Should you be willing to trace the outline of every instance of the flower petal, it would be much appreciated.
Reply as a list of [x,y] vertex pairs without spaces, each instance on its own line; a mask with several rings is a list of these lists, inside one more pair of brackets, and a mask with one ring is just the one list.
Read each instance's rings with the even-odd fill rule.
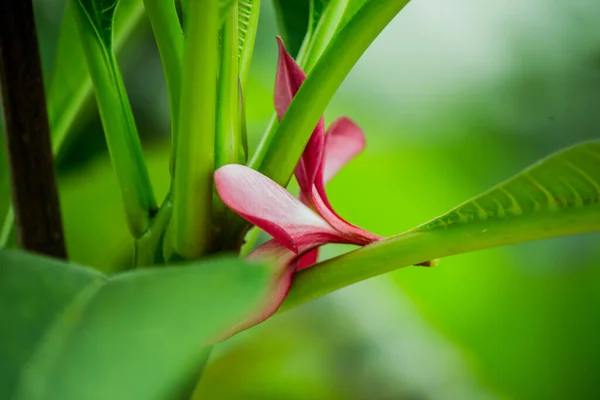
[[225,204],[248,221],[262,229],[272,236],[287,248],[296,253],[306,246],[316,242],[325,243],[334,240],[340,234],[334,229],[322,218],[291,195],[283,188],[267,177],[252,169],[241,165],[232,164],[219,168],[215,173],[215,183],[217,191]]
[[318,193],[329,210],[339,218],[342,219],[335,211],[332,207],[327,197],[324,186],[343,166],[363,150],[366,144],[364,133],[352,120],[346,117],[339,117],[329,128],[326,134],[324,155],[320,170],[315,181],[315,185]]
[[365,148],[366,143],[364,134],[361,128],[349,118],[345,117],[340,117],[330,125],[325,136],[325,146],[322,166],[323,180],[323,184],[327,184],[332,177],[346,164],[357,155]]
[[318,258],[319,252],[319,250],[320,249],[316,248],[304,254],[298,258],[297,263],[296,269],[298,270],[309,267],[316,263]]
[[283,118],[293,98],[306,78],[306,75],[293,58],[286,50],[281,38],[277,35],[277,39],[279,50],[279,55],[276,76],[274,99],[275,106],[279,120]]
[[[306,78],[305,74],[300,67],[286,50],[281,38],[277,37],[279,48],[279,56],[276,76],[274,101],[279,121],[282,120],[293,98]],[[320,119],[312,134],[300,159],[295,171],[296,178],[303,193],[310,193],[310,189],[315,181],[317,175],[322,161],[325,142],[324,125],[323,117]]]
[[366,245],[381,239],[383,238],[348,222],[342,218],[333,210],[329,204],[324,202],[315,185],[312,194],[311,199],[315,207],[319,213],[328,223],[342,234],[343,240],[336,243],[346,243],[360,245]]

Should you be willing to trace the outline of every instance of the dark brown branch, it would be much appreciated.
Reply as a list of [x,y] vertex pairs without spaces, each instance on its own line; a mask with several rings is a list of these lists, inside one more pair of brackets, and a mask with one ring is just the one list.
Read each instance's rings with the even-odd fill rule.
[[21,248],[31,251],[65,259],[66,254],[57,189],[54,163],[52,154],[40,59],[32,4],[32,0],[2,0],[0,7],[0,79],[1,83],[12,190],[12,198],[15,216],[17,239]]

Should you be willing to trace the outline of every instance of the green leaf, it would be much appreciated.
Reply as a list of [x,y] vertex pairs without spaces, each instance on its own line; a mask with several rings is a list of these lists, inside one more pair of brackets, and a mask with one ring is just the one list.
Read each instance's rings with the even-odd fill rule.
[[103,275],[95,271],[14,250],[0,250],[0,325],[2,326],[0,346],[0,397],[4,399],[12,399],[21,374],[36,349],[36,344],[41,342],[63,310],[88,286],[94,286],[102,283],[105,279]]
[[58,399],[62,400],[79,399],[101,400],[177,398],[180,394],[189,390],[203,362],[204,348],[230,329],[263,300],[269,283],[269,271],[261,266],[248,264],[236,258],[218,258],[177,267],[140,270],[108,277],[88,269],[16,251],[2,251],[0,255],[0,322],[3,328],[0,343],[0,397],[8,399]]
[[292,49],[291,54],[297,54],[296,59],[306,72],[310,71],[322,53],[336,35],[359,11],[367,1],[363,0],[321,0],[299,1],[276,1],[274,3],[277,12],[281,33],[288,47]]
[[90,24],[93,28],[97,36],[103,44],[105,48],[110,49],[112,48],[113,35],[113,20],[118,2],[120,0],[77,0],[78,4],[82,7],[86,14]]
[[273,5],[275,9],[278,21],[280,34],[285,42],[288,52],[293,56],[297,55],[301,47],[308,30],[309,22],[309,0],[273,0]]
[[577,145],[548,157],[505,182],[482,194],[471,199],[445,214],[427,223],[402,234],[373,244],[319,264],[297,274],[294,285],[282,308],[288,308],[365,279],[403,267],[457,254],[488,248],[517,243],[561,236],[600,231],[600,140]]
[[322,54],[337,34],[350,20],[356,16],[359,11],[366,2],[366,0],[313,0],[311,3],[311,17],[307,37],[301,50],[299,57],[299,62],[306,72],[310,72]]
[[[184,38],[182,29],[174,0],[165,1],[163,0],[144,0],[145,9],[153,30],[160,56],[166,81],[170,106],[170,115],[174,116],[178,115],[179,109],[181,74],[183,59]],[[177,133],[177,118],[171,118],[171,134]]]
[[[73,5],[68,3],[61,25],[56,57],[48,91],[48,110],[53,142],[54,155],[59,155],[62,148],[68,140],[68,135],[72,132],[71,128],[76,119],[81,113],[92,92],[92,84],[86,64],[85,58],[78,34]],[[114,51],[118,54],[122,49],[143,16],[144,9],[142,0],[120,0],[115,15],[113,46]]]
[[74,0],[77,11],[75,17],[88,68],[93,82],[101,119],[110,155],[120,186],[128,219],[130,230],[135,237],[140,237],[148,227],[150,215],[156,210],[156,203],[131,108],[120,72],[112,48],[112,20],[117,2],[116,0]]
[[258,24],[260,9],[260,0],[238,0],[238,30],[239,52],[239,73],[242,90],[246,89],[246,82],[248,77],[254,46]]

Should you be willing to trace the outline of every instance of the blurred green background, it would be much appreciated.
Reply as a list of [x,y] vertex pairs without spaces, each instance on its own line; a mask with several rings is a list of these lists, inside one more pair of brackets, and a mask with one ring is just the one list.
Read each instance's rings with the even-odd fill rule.
[[[210,399],[592,399],[600,396],[600,234],[591,234],[482,251],[443,259],[438,268],[409,268],[366,281],[275,317],[219,346],[214,352],[200,390]],[[600,135],[600,2],[596,0],[561,1],[557,0],[414,0],[391,24],[365,54],[327,109],[326,123],[343,114],[354,118],[365,130],[369,147],[334,179],[328,188],[332,202],[342,216],[380,235],[392,235],[432,218],[558,149]],[[80,133],[61,156],[60,189],[70,255],[73,260],[107,271],[117,271],[131,259],[132,249],[116,183],[107,156],[97,113],[91,103],[87,114],[77,122]],[[146,20],[120,58],[158,196],[162,198],[168,186],[169,121],[167,96],[158,55]],[[251,77],[246,95],[250,148],[254,148],[273,111],[272,98],[276,58],[276,24],[270,1],[264,0]],[[36,10],[46,74],[50,74],[64,0],[36,0]],[[348,249],[333,246],[322,253],[326,258]]]

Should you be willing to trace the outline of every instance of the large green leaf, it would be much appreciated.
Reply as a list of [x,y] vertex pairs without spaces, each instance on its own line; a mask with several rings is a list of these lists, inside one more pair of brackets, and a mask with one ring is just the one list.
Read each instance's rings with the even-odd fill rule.
[[36,349],[35,344],[41,342],[55,321],[70,302],[87,286],[102,284],[104,276],[93,270],[79,267],[13,250],[0,250],[0,323],[2,327],[0,345],[0,397],[10,400],[16,389],[21,374]]
[[291,292],[283,306],[287,308],[359,281],[403,267],[417,264],[429,260],[482,249],[522,242],[568,235],[600,231],[600,140],[581,144],[552,155],[520,173],[511,179],[464,203],[440,217],[400,235],[384,240],[317,265],[298,274]]
[[4,399],[108,399],[174,399],[189,387],[203,361],[204,347],[229,330],[264,299],[269,279],[268,269],[255,265],[250,265],[236,258],[221,258],[174,267],[142,270],[107,277],[89,269],[15,251],[0,251],[0,322],[2,329],[0,344],[0,397]]

